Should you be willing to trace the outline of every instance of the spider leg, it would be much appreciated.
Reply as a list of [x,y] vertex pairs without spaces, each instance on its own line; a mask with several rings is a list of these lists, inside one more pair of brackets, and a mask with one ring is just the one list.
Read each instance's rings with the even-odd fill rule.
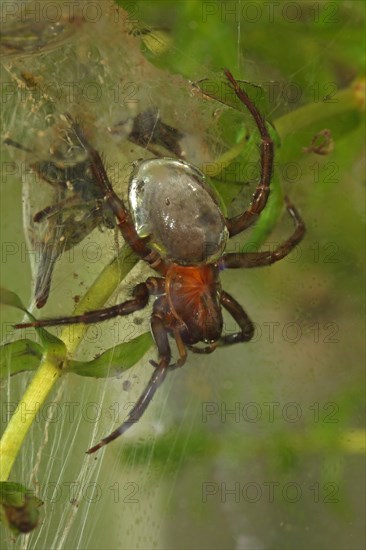
[[149,277],[146,282],[136,285],[133,291],[134,298],[126,301],[120,304],[103,309],[90,311],[81,315],[68,317],[48,319],[43,319],[27,323],[22,323],[15,325],[15,328],[39,327],[60,325],[81,324],[79,323],[88,324],[95,323],[110,319],[119,316],[128,315],[138,310],[142,309],[147,305],[150,295],[157,295],[164,292],[164,278]]
[[169,364],[165,361],[161,361],[158,366],[154,371],[147,386],[126,419],[126,421],[108,436],[104,438],[96,445],[88,450],[86,454],[92,454],[124,433],[134,424],[139,420],[147,408],[159,386],[161,385],[164,380],[169,369]]
[[157,369],[162,361],[169,363],[171,358],[171,351],[168,339],[168,335],[166,327],[167,323],[166,317],[169,310],[168,302],[166,296],[161,296],[154,302],[153,311],[151,318],[151,329],[158,351],[158,364],[151,360],[151,364]]
[[157,364],[152,365],[156,367],[147,385],[125,421],[115,430],[108,436],[104,438],[96,445],[88,450],[86,454],[92,454],[124,433],[134,424],[138,422],[146,410],[154,395],[159,386],[161,385],[170,369],[171,352],[168,340],[168,336],[166,328],[166,321],[167,301],[165,296],[157,299],[154,305],[151,321],[151,327],[158,350],[159,360]]
[[241,214],[235,217],[226,220],[230,236],[231,237],[241,232],[252,224],[266,205],[270,190],[270,184],[273,168],[274,148],[273,143],[266,126],[264,119],[246,93],[232,75],[229,70],[225,69],[224,73],[231,84],[236,95],[240,101],[244,104],[251,114],[255,122],[261,137],[261,144],[260,148],[261,154],[261,171],[260,182],[256,189],[249,209]]
[[90,169],[105,199],[113,213],[117,219],[117,224],[121,231],[124,239],[141,258],[146,261],[156,270],[161,273],[165,273],[167,269],[165,262],[147,246],[146,240],[139,237],[136,231],[132,218],[123,201],[114,191],[108,177],[101,157],[97,150],[92,147],[88,142],[82,131],[81,127],[73,120],[70,114],[66,113],[64,114],[70,124],[73,131],[80,144],[88,155],[90,162]]
[[174,336],[179,354],[179,358],[174,366],[171,365],[171,368],[175,368],[183,366],[186,361],[187,355],[186,347],[184,343],[180,332],[178,327],[174,332]]
[[221,303],[223,306],[231,315],[238,324],[241,330],[238,332],[222,336],[217,343],[220,346],[229,345],[237,343],[250,341],[253,337],[254,333],[254,325],[240,304],[230,295],[224,291],[221,292]]
[[305,233],[305,225],[300,215],[295,206],[291,203],[289,198],[285,197],[287,209],[295,224],[295,229],[292,235],[285,242],[280,245],[272,252],[242,253],[229,253],[224,255],[220,261],[220,267],[225,268],[249,268],[269,265],[278,261],[288,255],[291,251],[302,239]]
[[[169,325],[169,304],[166,297],[162,295],[154,304],[151,326],[154,337],[159,353],[159,361],[163,358],[171,360],[171,351],[167,335],[167,328]],[[174,363],[169,365],[170,370],[183,366],[186,360],[187,356],[186,348],[180,333],[179,326],[174,326],[176,321],[173,319],[173,326],[169,326],[173,334],[179,354],[179,359]],[[156,368],[158,368],[160,363],[152,360],[149,363]]]

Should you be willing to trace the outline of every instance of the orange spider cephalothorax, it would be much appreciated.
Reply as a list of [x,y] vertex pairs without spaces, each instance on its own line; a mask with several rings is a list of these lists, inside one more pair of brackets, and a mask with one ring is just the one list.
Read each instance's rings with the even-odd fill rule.
[[221,288],[218,276],[218,268],[213,265],[189,266],[181,266],[173,263],[169,268],[166,275],[165,284],[166,293],[171,311],[176,319],[184,324],[185,329],[182,333],[182,337],[185,342],[191,344],[199,342],[214,342],[218,340],[222,332],[223,324],[220,303],[220,294]]

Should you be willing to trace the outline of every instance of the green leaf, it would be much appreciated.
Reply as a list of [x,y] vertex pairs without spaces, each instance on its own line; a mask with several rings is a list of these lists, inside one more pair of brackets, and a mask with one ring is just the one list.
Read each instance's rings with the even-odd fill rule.
[[153,345],[153,340],[150,333],[146,333],[130,341],[109,349],[93,360],[88,362],[70,361],[66,367],[65,372],[72,372],[79,375],[100,378],[110,377],[119,375],[134,365],[149,349]]
[[21,372],[35,370],[38,366],[43,354],[43,348],[37,343],[28,339],[22,339],[2,345],[0,348],[0,378],[3,379],[8,375],[12,376]]
[[0,287],[0,302],[1,304],[17,308],[25,312],[29,315],[31,319],[35,319],[34,318],[27,310],[23,304],[21,300],[17,294],[3,287]]
[[[44,348],[44,351],[55,355],[66,356],[66,348],[64,343],[58,338],[43,328],[41,327],[35,327],[35,329],[40,338]],[[22,310],[29,316],[32,321],[36,321],[36,319],[25,307],[17,294],[3,287],[0,287],[0,303],[12,307]]]
[[37,525],[39,520],[39,508],[43,503],[40,499],[35,496],[33,491],[28,489],[19,483],[11,482],[0,482],[0,496],[1,510],[0,515],[1,521],[5,523],[15,534],[28,533],[34,529]]

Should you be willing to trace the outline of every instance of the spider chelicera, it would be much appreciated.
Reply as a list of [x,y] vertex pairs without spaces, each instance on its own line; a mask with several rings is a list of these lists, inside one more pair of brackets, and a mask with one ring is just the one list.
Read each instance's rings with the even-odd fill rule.
[[[149,382],[124,423],[87,452],[92,453],[121,435],[141,418],[152,398],[169,371],[184,364],[188,350],[199,353],[212,353],[217,347],[251,340],[254,333],[254,325],[239,303],[220,287],[219,272],[226,268],[249,268],[269,265],[282,259],[301,241],[305,232],[305,226],[297,210],[286,196],[287,210],[295,225],[294,233],[272,252],[224,253],[228,239],[240,233],[253,224],[265,206],[269,195],[274,155],[274,147],[264,119],[246,93],[228,70],[224,70],[226,78],[238,98],[248,109],[260,133],[261,171],[260,180],[248,210],[232,218],[224,217],[200,170],[184,161],[170,158],[144,160],[136,163],[129,183],[129,210],[113,190],[99,153],[87,141],[79,125],[66,115],[76,136],[87,155],[91,171],[116,219],[125,240],[137,254],[161,276],[151,277],[135,286],[132,293],[133,298],[114,306],[85,313],[79,316],[39,320],[35,322],[19,324],[17,328],[81,323],[88,324],[130,314],[146,307],[151,296],[155,297],[151,318],[151,328],[158,352],[158,362],[151,361],[154,370]],[[239,332],[222,335],[223,325],[222,306],[230,314],[239,326]],[[168,335],[174,338],[180,358],[172,364]],[[206,347],[196,347],[202,341]]]

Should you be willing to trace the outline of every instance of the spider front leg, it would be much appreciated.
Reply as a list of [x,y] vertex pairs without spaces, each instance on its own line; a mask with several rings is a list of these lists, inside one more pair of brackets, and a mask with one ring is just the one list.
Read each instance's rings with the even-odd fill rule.
[[89,144],[79,124],[75,122],[69,113],[64,114],[81,146],[87,154],[90,168],[92,175],[109,207],[117,219],[117,225],[121,231],[123,237],[133,250],[156,271],[162,274],[166,273],[168,267],[162,258],[154,251],[149,248],[144,238],[140,238],[137,232],[131,215],[126,207],[124,202],[115,192],[110,182],[101,157],[98,151]]
[[43,319],[31,322],[16,324],[15,328],[41,327],[48,326],[79,324],[91,324],[107,320],[115,317],[128,315],[143,308],[147,305],[150,295],[157,295],[164,292],[164,279],[153,277],[149,277],[144,283],[140,283],[134,288],[133,293],[134,298],[126,301],[121,304],[98,310],[93,310],[77,316],[64,317],[48,319]]
[[260,113],[245,91],[240,88],[239,84],[235,79],[227,68],[224,72],[239,100],[244,104],[251,114],[261,137],[261,144],[260,148],[261,154],[261,169],[260,182],[256,189],[249,209],[236,217],[226,220],[230,236],[231,237],[241,232],[254,223],[266,205],[270,190],[270,183],[273,170],[274,150],[273,141],[268,132],[265,121]]
[[290,238],[280,245],[272,252],[242,253],[229,253],[224,255],[220,262],[220,268],[249,268],[269,265],[278,261],[287,256],[303,238],[305,231],[305,225],[299,213],[288,197],[285,198],[287,209],[295,224],[295,229]]
[[221,303],[223,306],[231,315],[238,324],[241,330],[238,332],[222,336],[218,342],[218,346],[230,345],[237,343],[250,341],[254,335],[254,325],[242,307],[234,298],[224,291],[222,291],[221,298]]

